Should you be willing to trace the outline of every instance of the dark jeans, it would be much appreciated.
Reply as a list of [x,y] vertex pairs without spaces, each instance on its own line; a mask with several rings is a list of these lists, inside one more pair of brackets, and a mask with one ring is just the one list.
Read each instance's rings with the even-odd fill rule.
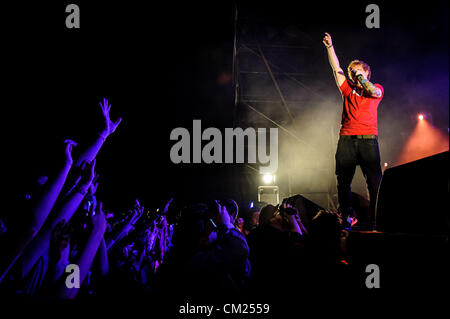
[[353,211],[352,204],[351,184],[357,164],[361,167],[363,173],[367,183],[370,197],[370,214],[369,223],[374,224],[376,199],[382,175],[380,163],[380,156],[377,138],[365,139],[359,139],[340,136],[335,157],[336,159],[336,169],[339,209],[344,214],[349,214]]

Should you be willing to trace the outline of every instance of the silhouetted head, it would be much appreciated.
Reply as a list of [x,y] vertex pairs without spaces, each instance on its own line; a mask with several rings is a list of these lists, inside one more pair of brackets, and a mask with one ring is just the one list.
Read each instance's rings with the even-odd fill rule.
[[311,222],[310,233],[310,237],[315,248],[321,252],[330,256],[338,256],[342,250],[341,241],[343,229],[342,223],[342,219],[338,213],[330,211],[324,210],[320,210],[313,218]]
[[176,242],[174,243],[180,248],[187,251],[191,251],[212,245],[217,238],[216,227],[211,215],[211,209],[206,205],[201,203],[185,207],[182,211],[175,235]]
[[267,225],[270,221],[270,220],[276,216],[278,211],[276,206],[274,206],[270,204],[268,204],[261,209],[259,216],[259,225],[262,226]]
[[239,212],[239,208],[237,202],[232,199],[225,199],[219,201],[220,204],[225,207],[230,217],[230,221],[233,225],[234,224]]

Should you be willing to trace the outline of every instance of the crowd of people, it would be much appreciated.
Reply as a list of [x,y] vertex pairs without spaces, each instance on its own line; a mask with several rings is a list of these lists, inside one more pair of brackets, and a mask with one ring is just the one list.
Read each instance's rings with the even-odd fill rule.
[[[137,198],[127,214],[116,214],[103,208],[103,203],[95,197],[98,186],[96,170],[96,157],[103,144],[115,132],[121,120],[110,120],[110,103],[105,99],[100,104],[105,124],[92,144],[82,150],[77,158],[72,158],[72,151],[78,144],[71,140],[65,140],[65,159],[55,176],[40,176],[33,191],[27,193],[23,203],[20,223],[8,222],[8,216],[0,216],[0,239],[2,250],[0,266],[0,289],[4,295],[22,298],[71,299],[169,295],[176,300],[213,300],[221,298],[246,300],[279,296],[287,297],[291,288],[314,289],[344,289],[353,286],[351,267],[344,259],[346,231],[342,228],[342,220],[339,213],[321,210],[305,224],[295,206],[284,202],[280,206],[266,205],[251,212],[244,212],[233,199],[222,199],[196,204],[188,203],[179,209],[173,207],[171,197],[162,209],[154,210],[146,209]],[[79,271],[75,276],[74,264]]]

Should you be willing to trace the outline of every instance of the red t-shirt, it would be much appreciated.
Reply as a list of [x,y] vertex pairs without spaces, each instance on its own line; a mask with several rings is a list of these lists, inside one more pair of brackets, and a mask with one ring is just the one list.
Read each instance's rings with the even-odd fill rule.
[[365,92],[362,97],[356,92],[346,79],[340,87],[343,100],[343,108],[340,135],[372,135],[370,134],[378,135],[377,124],[377,108],[384,95],[384,88],[379,84],[373,84],[377,87],[381,89],[382,93],[381,97],[378,98],[369,96]]

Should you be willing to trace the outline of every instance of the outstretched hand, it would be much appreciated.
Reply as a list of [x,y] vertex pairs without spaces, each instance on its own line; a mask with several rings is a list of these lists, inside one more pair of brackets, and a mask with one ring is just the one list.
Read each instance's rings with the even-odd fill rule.
[[95,173],[95,176],[90,186],[89,190],[89,194],[91,195],[95,195],[98,188],[98,182],[96,182],[99,176],[99,174]]
[[166,204],[162,213],[162,214],[166,214],[168,211],[171,204],[173,200],[173,198],[170,198]]
[[214,219],[217,224],[217,225],[221,225],[232,226],[231,223],[230,217],[226,209],[226,207],[221,205],[216,199],[215,202],[217,208],[216,213],[214,217]]
[[323,42],[326,47],[329,47],[333,45],[332,42],[332,40],[331,35],[325,32],[325,35],[323,39]]
[[95,169],[96,161],[95,159],[89,163],[85,161],[82,163],[81,168],[81,177],[79,183],[79,187],[81,187],[86,188],[86,192],[88,191],[95,177]]
[[104,125],[103,129],[100,134],[104,139],[105,139],[115,131],[120,123],[122,119],[123,118],[118,118],[115,122],[111,121],[110,116],[110,112],[111,104],[109,104],[107,99],[105,97],[103,100],[103,105],[102,102],[99,102],[102,112],[104,119]]
[[106,229],[107,224],[105,216],[103,211],[103,207],[102,202],[99,202],[98,206],[96,207],[92,207],[93,205],[92,206],[90,214],[91,219],[93,227],[93,230],[97,232],[104,233]]
[[68,139],[63,142],[66,144],[65,149],[65,161],[66,165],[70,166],[73,164],[72,151],[73,147],[77,146],[77,143],[69,139]]
[[130,220],[130,224],[134,226],[135,224],[143,214],[144,210],[144,206],[143,206],[140,204],[138,199],[136,199],[134,209],[133,211],[133,215]]

